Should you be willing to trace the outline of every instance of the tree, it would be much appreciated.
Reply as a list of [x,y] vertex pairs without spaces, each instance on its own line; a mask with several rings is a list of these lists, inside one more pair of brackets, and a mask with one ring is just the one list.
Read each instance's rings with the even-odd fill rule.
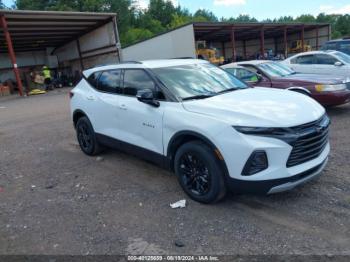
[[155,34],[146,29],[136,28],[131,28],[133,29],[129,29],[126,33],[122,33],[121,36],[121,38],[122,46],[128,45],[151,37]]
[[314,16],[309,14],[305,14],[301,15],[295,19],[296,22],[307,23],[311,23],[316,22],[316,20]]
[[171,24],[170,22],[169,28],[172,29],[183,25],[192,21],[192,18],[190,16],[186,16],[175,14],[173,14],[172,17]]
[[202,22],[200,21],[214,22],[218,22],[218,19],[213,12],[210,11],[205,9],[198,9],[193,16],[193,20],[195,21]]
[[172,18],[172,14],[176,13],[176,9],[171,1],[157,0],[150,0],[149,6],[147,12],[153,19],[160,21],[163,27],[168,27],[168,26],[171,22]]

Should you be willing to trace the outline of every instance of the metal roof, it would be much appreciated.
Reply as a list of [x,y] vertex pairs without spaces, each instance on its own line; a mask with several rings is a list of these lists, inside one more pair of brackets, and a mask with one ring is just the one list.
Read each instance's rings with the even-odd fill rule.
[[[45,11],[6,10],[0,10],[0,16],[5,16],[15,52],[29,51],[44,50],[48,47],[59,47],[113,20],[116,15],[115,13],[102,13],[80,12],[67,12]],[[4,35],[3,29],[0,24],[0,53],[7,53],[7,47]]]
[[313,30],[317,28],[329,27],[329,23],[260,23],[237,23],[215,22],[193,22],[194,29],[196,40],[207,40],[209,41],[214,39],[217,41],[224,41],[222,42],[230,41],[231,36],[232,28],[234,28],[235,34],[235,38],[241,40],[248,40],[255,39],[260,37],[261,29],[264,28],[264,34],[265,38],[282,37],[284,34],[284,28],[288,28],[287,29],[288,34],[300,32],[303,27],[305,31]]

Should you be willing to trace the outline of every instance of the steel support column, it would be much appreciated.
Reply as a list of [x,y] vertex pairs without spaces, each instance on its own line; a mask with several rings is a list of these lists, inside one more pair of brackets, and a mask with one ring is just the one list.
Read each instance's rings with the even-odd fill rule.
[[320,49],[319,48],[319,27],[316,27],[316,50]]
[[286,59],[288,56],[288,49],[287,34],[287,27],[284,27],[284,54]]
[[302,25],[301,34],[301,40],[302,52],[304,52],[304,46],[305,42],[304,44],[305,40],[304,36],[305,32],[305,27],[306,26]]
[[246,40],[243,40],[243,53],[245,61],[247,58],[247,53],[246,44]]
[[14,72],[17,83],[17,85],[19,92],[20,96],[23,96],[23,86],[22,81],[21,81],[15,54],[11,38],[10,34],[8,30],[7,23],[6,19],[4,15],[0,15],[0,25],[3,29],[3,30],[8,48],[8,52],[13,66],[13,72]]
[[122,62],[122,57],[121,46],[119,34],[118,30],[117,21],[116,17],[113,17],[112,21],[113,25],[113,29],[115,38],[115,42],[117,50],[118,60],[117,62],[119,63]]
[[225,42],[221,42],[222,48],[222,54],[225,60],[226,60],[226,53],[225,46]]
[[260,50],[261,56],[264,60],[265,56],[264,57],[265,50],[265,46],[264,31],[264,27],[262,27],[260,33]]
[[232,54],[232,62],[235,62],[236,60],[236,50],[235,35],[235,30],[233,26],[231,28],[231,38]]
[[81,48],[79,39],[77,39],[76,41],[78,52],[80,65],[82,72],[84,69],[83,59],[82,57]]

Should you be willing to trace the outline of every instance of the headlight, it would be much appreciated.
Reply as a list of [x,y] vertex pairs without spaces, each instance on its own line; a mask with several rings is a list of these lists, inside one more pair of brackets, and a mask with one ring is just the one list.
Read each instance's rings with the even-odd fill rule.
[[255,127],[237,126],[233,126],[233,128],[239,132],[244,134],[255,135],[273,135],[284,134],[288,132],[289,131],[285,128],[264,127]]
[[338,91],[345,90],[346,88],[346,84],[339,84],[329,85],[325,85],[319,84],[321,85],[316,85],[315,87],[316,91],[321,92]]

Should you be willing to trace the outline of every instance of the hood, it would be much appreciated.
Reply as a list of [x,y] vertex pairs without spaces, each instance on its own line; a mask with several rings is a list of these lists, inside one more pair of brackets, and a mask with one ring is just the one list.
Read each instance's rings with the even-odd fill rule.
[[305,95],[292,91],[258,87],[254,87],[230,92],[205,99],[184,101],[182,104],[185,110],[196,113],[208,115],[226,122],[231,125],[262,127],[289,127],[303,124],[314,121],[321,117],[325,112],[324,108],[314,100]]
[[344,77],[339,76],[335,76],[316,74],[307,74],[298,73],[284,77],[278,78],[279,81],[288,81],[288,82],[292,81],[296,82],[298,81],[314,83],[319,84],[337,84],[344,83],[345,79]]

